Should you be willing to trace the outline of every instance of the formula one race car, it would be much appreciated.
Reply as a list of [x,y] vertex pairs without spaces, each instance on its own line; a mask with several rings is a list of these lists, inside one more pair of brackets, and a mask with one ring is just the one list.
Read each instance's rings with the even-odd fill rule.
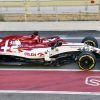
[[89,36],[84,38],[82,41],[82,43],[70,43],[65,41],[59,37],[57,36],[48,37],[44,38],[39,38],[39,42],[38,42],[30,36],[7,36],[0,39],[0,62],[10,63],[13,62],[17,62],[21,63],[22,62],[26,62],[30,63],[39,61],[42,62],[44,63],[42,64],[54,64],[55,66],[59,63],[64,62],[62,61],[67,61],[68,59],[76,61],[80,69],[81,68],[83,70],[90,70],[94,68],[96,64],[96,57],[97,53],[99,56],[100,52],[100,49],[98,48],[98,44],[97,40],[93,37]]

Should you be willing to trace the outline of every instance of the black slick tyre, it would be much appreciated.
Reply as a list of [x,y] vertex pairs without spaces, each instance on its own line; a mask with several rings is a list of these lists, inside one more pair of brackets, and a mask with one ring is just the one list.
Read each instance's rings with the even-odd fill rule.
[[80,54],[79,54],[77,62],[80,69],[85,70],[89,70],[93,69],[96,65],[96,59],[94,54],[90,52],[84,52]]
[[85,43],[92,46],[97,47],[98,47],[98,42],[95,38],[91,36],[89,36],[85,37],[82,41],[82,43]]

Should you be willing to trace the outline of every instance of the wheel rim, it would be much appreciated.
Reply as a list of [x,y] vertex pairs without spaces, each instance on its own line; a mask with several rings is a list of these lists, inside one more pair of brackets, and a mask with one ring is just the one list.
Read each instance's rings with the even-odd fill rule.
[[86,42],[85,40],[85,43],[92,46],[96,46],[96,43],[95,42],[91,40],[87,40]]
[[79,60],[79,67],[84,70],[89,70],[93,68],[95,66],[95,62],[94,58],[88,55],[86,55],[82,56]]

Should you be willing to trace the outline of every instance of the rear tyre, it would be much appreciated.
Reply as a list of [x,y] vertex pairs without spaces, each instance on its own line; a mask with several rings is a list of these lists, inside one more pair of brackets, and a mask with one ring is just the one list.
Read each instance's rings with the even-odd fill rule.
[[98,47],[98,42],[95,38],[91,36],[89,36],[85,37],[82,41],[82,43],[85,43],[92,46],[97,47]]
[[96,59],[94,54],[90,52],[83,52],[85,53],[81,53],[78,57],[78,61],[77,62],[80,69],[85,70],[90,70],[94,68],[96,64]]

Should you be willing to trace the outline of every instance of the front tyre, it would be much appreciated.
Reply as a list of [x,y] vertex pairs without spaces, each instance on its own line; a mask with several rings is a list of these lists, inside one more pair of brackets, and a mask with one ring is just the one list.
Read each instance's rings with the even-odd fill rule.
[[98,42],[95,38],[91,36],[89,36],[85,37],[82,41],[82,43],[85,43],[92,46],[97,47],[98,47]]
[[83,52],[85,53],[81,53],[78,57],[78,61],[77,62],[80,69],[85,70],[90,70],[94,68],[96,64],[96,59],[94,54],[89,52]]

